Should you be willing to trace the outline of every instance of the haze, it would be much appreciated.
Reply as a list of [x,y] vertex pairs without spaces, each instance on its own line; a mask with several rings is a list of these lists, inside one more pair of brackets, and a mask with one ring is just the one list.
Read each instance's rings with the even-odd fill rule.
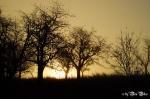
[[[70,13],[76,16],[69,19],[69,23],[73,26],[82,26],[88,29],[93,29],[97,31],[98,35],[102,36],[108,40],[109,42],[114,41],[120,32],[120,31],[125,29],[127,27],[129,31],[137,33],[142,33],[143,37],[150,37],[150,32],[149,34],[150,28],[150,4],[150,0],[56,0],[59,1],[63,4],[65,9]],[[23,11],[28,13],[32,10],[34,5],[49,6],[49,4],[50,0],[0,0],[0,6],[5,14],[6,15],[11,16],[16,18],[20,15],[20,11]],[[112,70],[96,66],[98,67],[91,71],[95,72],[108,73],[112,72]],[[97,68],[101,68],[98,70],[97,72]]]

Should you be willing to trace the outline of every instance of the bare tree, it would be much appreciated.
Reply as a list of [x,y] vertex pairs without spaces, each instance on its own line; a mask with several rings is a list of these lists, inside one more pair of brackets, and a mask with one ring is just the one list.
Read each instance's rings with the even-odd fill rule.
[[36,9],[30,15],[26,15],[25,13],[24,17],[25,23],[27,27],[25,27],[27,31],[26,30],[27,34],[31,34],[30,40],[31,46],[30,44],[29,54],[33,57],[31,57],[27,60],[36,63],[38,66],[38,79],[43,79],[43,71],[48,62],[53,59],[56,55],[58,51],[58,49],[62,41],[62,39],[60,35],[62,32],[61,30],[69,24],[66,24],[65,19],[68,14],[66,14],[64,10],[60,5],[56,4],[48,11],[42,9],[38,7],[36,7]]
[[150,63],[150,40],[149,39],[145,39],[143,40],[144,42],[144,48],[140,54],[140,52],[138,49],[135,54],[135,55],[139,61],[141,66],[144,68],[144,72],[146,76],[148,73],[148,67]]
[[[20,57],[20,54],[22,50],[22,44],[21,46],[22,40],[22,34],[19,26],[18,23],[10,18],[8,18],[4,16],[1,13],[0,15],[0,55],[1,75],[3,79],[3,77],[6,78],[11,78],[15,77],[16,73],[18,72],[20,67],[20,66],[24,63],[19,61],[25,57]],[[26,66],[22,66],[22,70],[28,69],[24,67]]]
[[12,21],[13,20],[2,15],[2,11],[0,14],[0,73],[1,79],[9,78],[13,78],[16,72],[17,67],[15,66],[15,62],[17,57],[15,49],[16,51],[17,47],[17,46],[15,42],[13,41],[11,36],[14,32],[13,33],[14,24],[16,24]]
[[57,60],[61,63],[62,67],[62,71],[66,72],[65,73],[65,79],[69,78],[68,77],[68,74],[71,67],[70,62],[70,61],[62,58],[62,59]]
[[67,55],[70,53],[71,53],[74,47],[72,44],[65,41],[64,42],[64,46],[59,50],[56,58],[58,62],[62,65],[62,69],[65,73],[65,78],[66,80],[69,72],[69,71],[72,67],[71,61],[69,56]]
[[118,41],[117,40],[117,44],[113,49],[111,55],[111,59],[113,60],[110,60],[115,62],[111,63],[111,65],[117,73],[122,73],[126,75],[130,75],[133,74],[136,67],[137,60],[134,54],[137,48],[138,44],[138,39],[134,37],[134,34],[132,34],[125,32],[124,35],[122,31],[121,34],[121,35]]
[[70,38],[71,37],[72,38],[69,42],[73,45],[70,51],[65,51],[65,56],[68,57],[69,61],[71,61],[71,65],[76,68],[77,72],[77,76],[78,80],[80,77],[80,73],[82,69],[83,68],[88,65],[92,64],[96,58],[96,57],[101,55],[103,52],[105,48],[105,42],[104,40],[99,38],[99,39],[94,38],[93,34],[93,30],[92,32],[89,32],[85,30],[84,29],[79,27],[80,28],[75,28],[71,34]]
[[[57,71],[63,71],[65,74],[65,79],[69,78],[68,77],[68,74],[71,67],[69,60],[68,61],[64,58],[60,58],[60,56],[58,59],[58,56],[56,60],[55,61],[54,59],[52,63],[48,65],[49,68],[54,69]],[[58,63],[56,66],[56,62],[58,62]]]

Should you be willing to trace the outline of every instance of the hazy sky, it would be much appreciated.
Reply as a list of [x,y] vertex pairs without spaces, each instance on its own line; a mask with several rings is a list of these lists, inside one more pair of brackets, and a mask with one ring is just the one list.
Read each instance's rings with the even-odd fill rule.
[[[122,29],[124,30],[127,26],[129,31],[133,32],[141,33],[146,37],[150,37],[150,0],[56,0],[62,2],[66,10],[77,17],[75,17],[70,19],[69,22],[70,22],[72,26],[84,26],[84,27],[89,29],[93,28],[98,31],[97,32],[98,34],[103,36],[107,38],[110,41],[114,39],[119,34]],[[0,6],[7,15],[18,16],[20,10],[21,11],[30,12],[33,8],[33,4],[48,6],[50,0],[0,0]]]
[[[71,18],[70,23],[74,26],[83,26],[90,29],[93,28],[101,35],[105,36],[103,37],[113,38],[118,34],[120,33],[121,29],[125,29],[126,25],[127,26],[129,31],[133,31],[138,33],[142,33],[146,36],[150,36],[150,10],[150,0],[56,0],[62,2],[67,10],[72,14],[76,16],[77,17]],[[47,3],[51,0],[0,0],[0,5],[7,15],[10,15],[17,16],[20,10],[23,11],[28,12],[32,10],[34,4],[47,6],[51,4]]]

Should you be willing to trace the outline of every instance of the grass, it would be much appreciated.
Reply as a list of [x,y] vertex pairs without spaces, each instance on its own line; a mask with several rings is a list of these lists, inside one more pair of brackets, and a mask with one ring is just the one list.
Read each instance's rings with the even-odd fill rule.
[[120,95],[124,92],[128,92],[133,91],[137,92],[139,91],[150,92],[150,76],[138,75],[140,76],[134,75],[130,76],[114,75],[95,75],[91,77],[85,77],[79,80],[75,79],[63,79],[45,78],[43,81],[39,82],[36,78],[28,79],[20,79],[22,80],[17,79],[4,81],[1,81],[0,88],[1,95],[0,97],[6,97],[3,99],[11,99],[9,98],[18,99],[65,99],[70,99],[74,98],[79,99],[81,98],[84,99],[88,98],[93,99],[97,99],[101,98],[102,99],[107,97],[111,97],[116,98],[127,97]]

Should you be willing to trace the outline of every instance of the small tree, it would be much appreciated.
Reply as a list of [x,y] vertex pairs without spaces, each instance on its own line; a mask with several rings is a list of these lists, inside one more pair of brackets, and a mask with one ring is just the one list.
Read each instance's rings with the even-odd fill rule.
[[84,77],[84,73],[85,71],[89,71],[90,69],[87,67],[90,65],[85,65],[81,70],[82,79]]
[[58,53],[56,58],[58,62],[62,65],[61,68],[62,66],[62,71],[66,72],[65,73],[65,79],[67,79],[70,68],[72,67],[70,57],[67,55],[72,52],[73,48],[73,44],[72,46],[70,43],[64,42],[65,45],[59,49]]
[[103,51],[104,53],[105,45],[105,41],[103,39],[97,38],[99,39],[95,38],[94,39],[93,32],[94,31],[90,32],[89,32],[85,30],[84,29],[79,27],[80,28],[75,28],[71,34],[70,38],[71,37],[72,39],[68,42],[70,42],[72,46],[73,45],[70,51],[65,51],[66,58],[67,56],[69,60],[70,61],[72,66],[76,68],[77,72],[77,78],[79,79],[81,75],[80,74],[80,73],[82,69],[83,68],[88,65],[92,64],[96,58],[98,56],[102,55]]
[[111,65],[115,70],[117,73],[122,73],[126,75],[130,75],[134,73],[134,71],[137,66],[136,67],[137,60],[134,54],[137,48],[138,42],[137,43],[138,39],[134,38],[134,36],[129,33],[124,33],[124,35],[121,31],[121,35],[118,41],[117,40],[117,44],[113,49],[111,54],[111,58],[112,60],[110,61],[114,61],[113,65],[111,62]]
[[150,40],[148,39],[144,39],[143,42],[144,40],[143,44],[144,42],[144,50],[143,48],[141,54],[139,50],[137,50],[137,53],[136,51],[135,55],[139,61],[141,66],[144,67],[144,72],[146,76],[148,73],[148,67],[150,63]]
[[[68,61],[64,58],[57,58],[56,60],[52,60],[55,62],[53,62],[49,65],[48,66],[49,68],[54,69],[58,71],[63,71],[65,74],[65,79],[69,78],[68,77],[68,74],[71,67],[70,62]],[[56,62],[58,62],[57,66],[56,63]]]

